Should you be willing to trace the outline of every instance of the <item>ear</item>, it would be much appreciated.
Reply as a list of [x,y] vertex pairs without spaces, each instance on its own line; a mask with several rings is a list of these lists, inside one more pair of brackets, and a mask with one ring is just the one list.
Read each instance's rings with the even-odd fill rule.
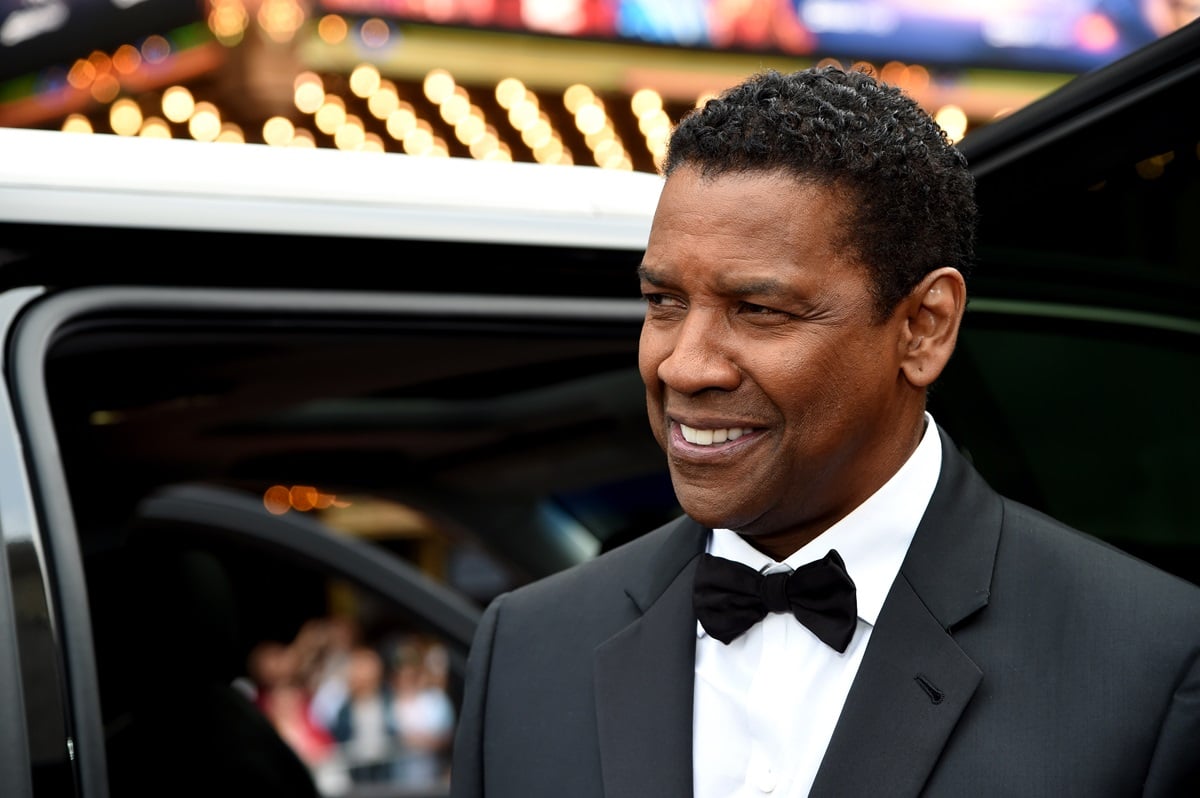
[[936,380],[948,362],[954,350],[966,301],[965,279],[957,269],[944,267],[928,274],[901,305],[905,318],[902,340],[901,370],[908,382],[916,388],[926,388]]

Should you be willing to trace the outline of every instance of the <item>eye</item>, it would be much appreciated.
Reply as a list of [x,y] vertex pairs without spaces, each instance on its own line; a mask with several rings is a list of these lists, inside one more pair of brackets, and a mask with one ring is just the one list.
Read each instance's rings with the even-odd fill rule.
[[769,307],[752,303],[742,303],[741,308],[741,312],[751,315],[789,315],[782,311],[776,310]]
[[679,299],[668,294],[651,292],[643,292],[642,297],[650,306],[665,307],[682,307],[683,303]]

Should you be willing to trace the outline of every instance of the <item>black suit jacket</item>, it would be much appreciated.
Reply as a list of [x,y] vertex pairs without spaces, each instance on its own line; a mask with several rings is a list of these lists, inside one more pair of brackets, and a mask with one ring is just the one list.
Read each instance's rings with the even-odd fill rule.
[[[1048,796],[1200,796],[1200,589],[994,492],[942,433],[943,465],[937,487],[885,603],[813,786],[810,796]],[[454,798],[685,798],[692,795],[692,710],[696,621],[690,600],[694,568],[709,531],[684,517],[589,562],[500,596],[486,610],[469,658],[465,699],[455,743],[451,788]]]

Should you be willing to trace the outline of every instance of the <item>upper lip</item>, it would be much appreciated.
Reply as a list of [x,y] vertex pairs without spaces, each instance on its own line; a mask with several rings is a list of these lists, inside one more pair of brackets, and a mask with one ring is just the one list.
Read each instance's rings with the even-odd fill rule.
[[696,429],[708,430],[738,428],[747,429],[756,429],[762,426],[751,422],[742,420],[720,419],[697,417],[689,418],[668,414],[669,421],[687,426]]

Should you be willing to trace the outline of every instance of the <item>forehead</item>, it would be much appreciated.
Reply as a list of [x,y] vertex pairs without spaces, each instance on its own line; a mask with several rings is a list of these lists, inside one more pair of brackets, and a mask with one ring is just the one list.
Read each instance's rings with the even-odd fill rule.
[[667,179],[653,221],[643,264],[647,276],[703,274],[715,284],[756,282],[775,283],[817,279],[847,270],[860,279],[866,274],[846,246],[844,193],[833,187],[779,173],[731,173],[708,177],[688,168],[680,168]]

